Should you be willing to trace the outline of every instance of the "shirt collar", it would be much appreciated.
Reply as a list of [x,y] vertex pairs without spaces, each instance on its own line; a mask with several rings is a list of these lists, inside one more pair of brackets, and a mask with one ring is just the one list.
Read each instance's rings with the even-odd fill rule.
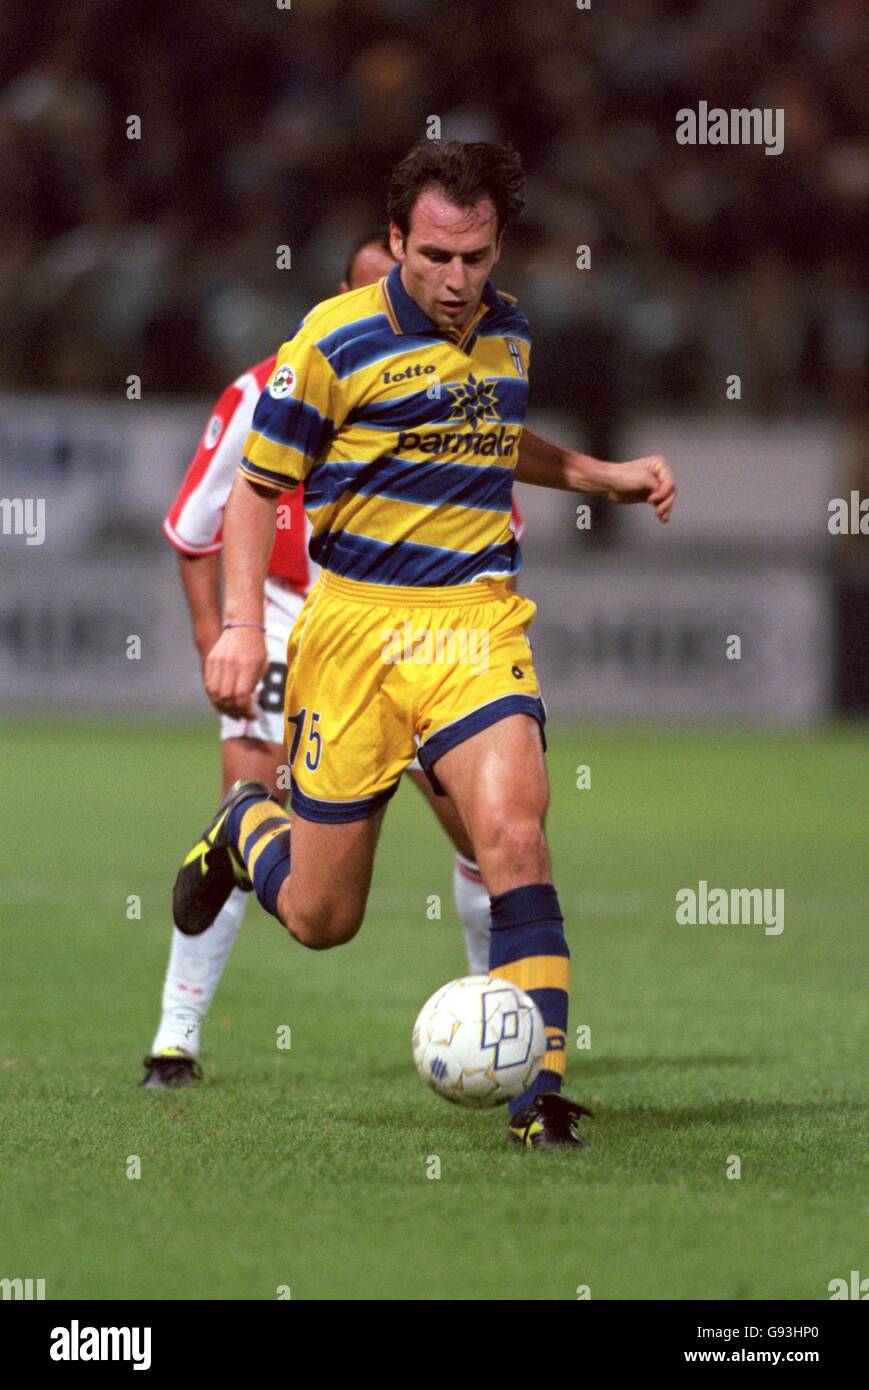
[[[405,290],[400,277],[400,262],[396,264],[382,283],[389,318],[394,332],[401,334],[440,334],[451,337],[450,331],[440,329]],[[500,305],[500,300],[491,280],[487,280],[481,298],[481,303],[470,322],[479,321],[483,313]],[[465,335],[471,323],[461,329],[461,338]]]

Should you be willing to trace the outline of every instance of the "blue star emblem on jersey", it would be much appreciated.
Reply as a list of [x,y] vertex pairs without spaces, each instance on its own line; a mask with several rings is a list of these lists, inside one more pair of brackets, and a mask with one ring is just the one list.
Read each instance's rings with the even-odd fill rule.
[[448,420],[459,420],[470,425],[475,431],[481,423],[496,422],[500,419],[495,393],[496,383],[488,381],[477,381],[473,374],[469,374],[466,383],[447,387],[452,397],[452,403]]

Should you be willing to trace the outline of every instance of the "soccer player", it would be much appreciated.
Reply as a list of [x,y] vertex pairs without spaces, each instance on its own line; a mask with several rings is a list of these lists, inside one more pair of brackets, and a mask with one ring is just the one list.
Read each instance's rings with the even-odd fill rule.
[[[490,971],[532,994],[544,1018],[548,1048],[538,1080],[510,1107],[509,1136],[530,1148],[582,1147],[576,1126],[585,1108],[559,1095],[565,1068],[569,955],[544,832],[548,792],[542,733],[545,715],[526,632],[536,611],[533,603],[507,591],[504,579],[519,567],[519,547],[509,528],[512,479],[651,504],[662,521],[669,519],[676,488],[661,457],[605,464],[537,439],[519,455],[528,390],[530,327],[514,300],[490,283],[505,234],[523,206],[521,160],[510,147],[479,143],[420,143],[393,170],[389,196],[390,246],[398,263],[381,282],[317,305],[279,352],[275,371],[261,398],[225,513],[223,631],[206,662],[205,685],[215,706],[236,717],[250,715],[254,691],[266,667],[262,591],[280,493],[305,481],[311,553],[322,569],[291,635],[286,713],[291,727],[292,821],[260,782],[243,781],[232,787],[177,874],[172,906],[178,928],[194,936],[209,926],[236,884],[251,891],[302,945],[323,950],[352,939],[363,920],[377,840],[387,804],[416,749],[434,788],[449,793],[471,837],[491,903]],[[474,638],[485,639],[485,666],[461,659]],[[394,652],[395,633],[412,634],[414,651]],[[459,633],[452,662],[437,659]]]
[[[252,422],[255,405],[275,366],[274,354],[241,375],[220,397],[177,495],[164,522],[164,533],[179,553],[181,578],[191,615],[194,637],[203,664],[221,632],[220,559],[223,513]],[[303,487],[280,497],[279,521],[264,587],[264,612],[269,663],[256,694],[256,711],[250,719],[221,715],[222,793],[240,778],[260,779],[282,803],[286,797],[277,779],[286,759],[284,731],[284,696],[288,637],[315,576],[308,559]],[[236,888],[205,935],[193,938],[174,930],[163,994],[161,1016],[141,1085],[162,1090],[188,1084],[202,1076],[198,1066],[201,1031],[246,910],[248,896]],[[425,796],[455,847],[454,898],[464,931],[470,973],[486,972],[489,946],[489,902],[466,830],[449,798],[435,795],[416,759],[407,772]],[[378,282],[394,266],[386,228],[366,233],[351,250],[341,292]],[[514,506],[512,528],[518,540],[521,536],[521,518]]]

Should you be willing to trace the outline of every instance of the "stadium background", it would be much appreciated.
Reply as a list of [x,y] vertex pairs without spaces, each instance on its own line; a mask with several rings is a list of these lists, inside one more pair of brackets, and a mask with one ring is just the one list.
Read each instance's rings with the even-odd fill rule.
[[[164,904],[179,839],[214,794],[217,754],[171,551],[159,524],[220,388],[279,344],[313,302],[334,292],[352,239],[382,218],[387,170],[437,115],[442,138],[512,140],[526,163],[528,210],[507,245],[495,282],[518,296],[534,327],[531,424],[602,458],[666,452],[681,490],[672,523],[594,503],[589,529],[577,527],[577,497],[523,488],[525,587],[540,603],[534,646],[553,720],[554,816],[568,900],[608,937],[596,965],[602,982],[624,969],[652,972],[652,1035],[630,1009],[593,1075],[603,1106],[666,1106],[706,1102],[684,1091],[688,1057],[709,1043],[706,1021],[676,1016],[707,983],[716,1009],[722,969],[735,971],[745,1008],[768,1008],[769,976],[715,945],[700,983],[679,946],[648,945],[648,893],[703,878],[716,837],[729,846],[728,883],[784,882],[802,908],[809,944],[790,969],[782,1015],[797,1036],[811,982],[828,981],[812,1007],[830,1057],[850,1056],[852,1018],[830,1030],[830,999],[848,999],[860,888],[856,825],[869,693],[869,568],[866,537],[829,534],[829,500],[867,491],[866,284],[859,257],[869,195],[865,81],[866,16],[855,0],[638,0],[581,11],[569,0],[415,4],[407,0],[297,0],[291,9],[196,0],[138,8],[93,0],[31,7],[5,0],[0,30],[0,496],[45,499],[45,544],[1,535],[0,686],[9,784],[31,789],[4,846],[12,959],[9,1058],[47,1122],[6,1137],[55,1166],[69,1117],[57,1109],[51,1083],[62,1056],[72,1103],[86,1107],[94,1067],[110,1134],[123,1101],[153,1019],[169,928]],[[396,982],[390,941],[408,962],[427,888],[430,832],[419,808],[402,792],[410,872],[388,827],[367,930],[342,965],[294,957],[294,976],[315,1017],[333,1018],[337,996],[317,994],[323,977],[386,995],[365,1058],[375,1068],[383,1045],[402,1096],[404,1029],[430,986],[459,971],[458,937],[436,947],[426,972]],[[229,964],[212,1036],[225,1079],[261,1015],[283,1017],[276,981],[286,947],[258,931]],[[621,1265],[605,1296],[690,1296],[798,1296],[815,1297],[782,1244],[754,1280],[711,1237],[709,1266],[681,1277],[677,1250],[660,1293],[637,1292]],[[675,112],[704,100],[715,106],[783,108],[785,148],[678,146]],[[65,1292],[185,1293],[183,1249],[160,1280],[93,1247],[80,1276],[55,1274]],[[42,788],[119,830],[106,851],[78,825],[51,843],[37,812]],[[612,773],[593,810],[593,874],[569,791],[577,761]],[[132,981],[105,948],[121,901],[145,884]],[[786,1059],[759,1072],[765,1126],[793,1153],[791,1119],[771,1111],[798,1083]],[[229,1266],[210,1288],[219,1296],[262,1296],[249,1270]],[[282,1143],[274,1073],[261,1063],[271,1146]],[[31,1225],[9,1247],[53,1259],[50,1221],[40,1237]],[[30,979],[34,931],[49,930],[43,992]],[[675,1056],[676,1087],[641,1068],[650,1051]],[[721,1041],[703,1079],[733,1081],[731,1046]],[[661,869],[648,825],[682,850],[679,868]],[[659,1268],[654,1215],[635,1269]],[[310,1287],[348,1297],[357,1284],[332,1271]],[[629,1160],[623,1175],[642,1228],[643,1187]],[[23,1174],[18,1211],[37,1210],[40,1182]],[[844,1062],[836,1077],[847,1131],[852,1095]],[[92,1180],[72,1164],[68,1194],[73,1204]],[[401,1291],[399,1248],[379,1293]],[[217,1123],[214,1090],[191,1126]],[[342,1059],[337,1040],[328,1079],[340,1088]],[[794,725],[773,744],[756,729]],[[128,660],[128,635],[141,637],[142,659]],[[826,933],[825,977],[812,931]],[[291,269],[276,268],[277,247],[290,246]],[[731,635],[742,639],[740,660],[725,655]],[[550,1250],[539,1268],[562,1269]],[[832,1084],[822,1064],[811,1082]]]

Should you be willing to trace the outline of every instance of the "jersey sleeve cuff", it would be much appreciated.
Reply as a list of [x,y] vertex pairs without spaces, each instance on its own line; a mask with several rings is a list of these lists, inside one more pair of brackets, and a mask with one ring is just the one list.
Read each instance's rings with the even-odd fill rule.
[[254,464],[248,458],[243,458],[239,466],[239,472],[250,482],[277,492],[294,492],[298,484],[296,480]]
[[192,557],[219,554],[222,550],[222,541],[218,540],[204,545],[197,545],[187,541],[179,535],[172,525],[170,519],[166,517],[163,523],[163,533],[175,549],[184,555]]

